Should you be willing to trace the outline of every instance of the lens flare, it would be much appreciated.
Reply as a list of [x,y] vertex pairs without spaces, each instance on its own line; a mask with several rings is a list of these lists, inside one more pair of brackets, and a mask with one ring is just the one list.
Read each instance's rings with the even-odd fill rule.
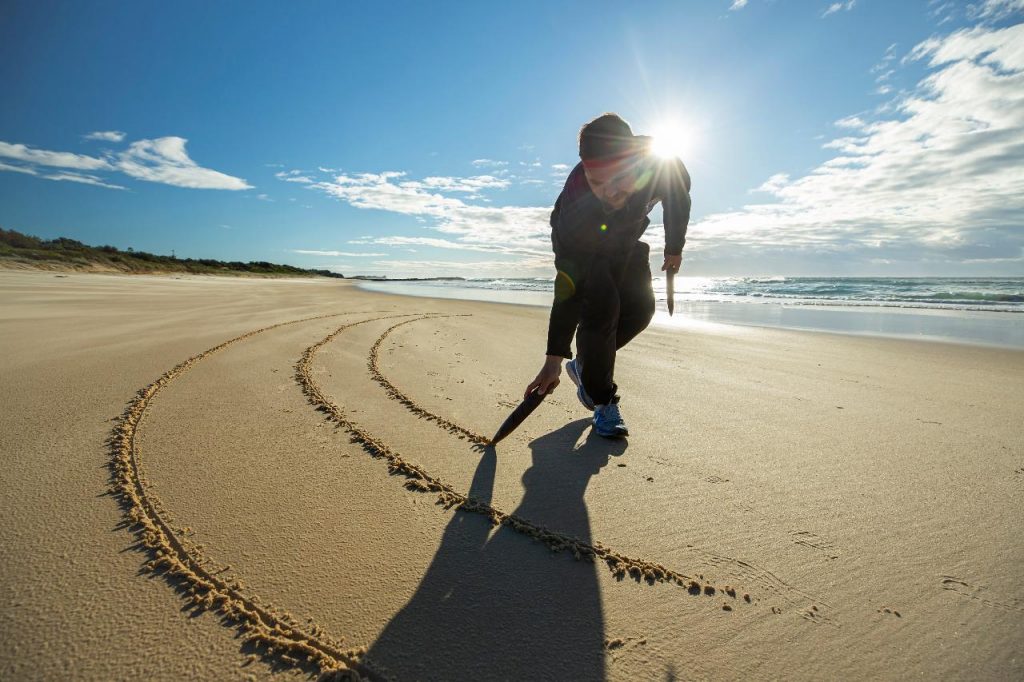
[[664,124],[656,128],[652,136],[651,151],[656,155],[662,158],[686,157],[693,152],[693,141],[690,131],[684,126],[676,124]]

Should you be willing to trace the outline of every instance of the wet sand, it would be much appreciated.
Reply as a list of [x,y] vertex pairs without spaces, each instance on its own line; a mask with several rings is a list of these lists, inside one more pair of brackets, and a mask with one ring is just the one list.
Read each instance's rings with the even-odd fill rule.
[[149,277],[0,271],[0,451],[4,460],[1,586],[5,613],[0,670],[2,679],[296,679],[347,666],[369,677],[398,679],[535,679],[936,678],[1010,679],[1024,677],[1024,542],[1024,351],[718,325],[649,329],[620,354],[616,371],[632,436],[624,442],[594,438],[568,378],[524,425],[495,449],[483,445],[517,401],[541,362],[548,313],[529,307],[397,296],[359,291],[347,281]]

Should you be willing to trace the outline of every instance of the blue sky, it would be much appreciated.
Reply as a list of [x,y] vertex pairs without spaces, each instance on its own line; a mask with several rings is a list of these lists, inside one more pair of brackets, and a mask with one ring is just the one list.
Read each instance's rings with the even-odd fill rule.
[[[352,274],[502,276],[552,275],[547,216],[576,154],[576,134],[581,123],[605,111],[618,111],[640,134],[674,129],[693,180],[694,209],[682,270],[688,275],[1024,275],[1024,0],[928,1],[707,0],[700,2],[609,3],[305,3],[6,2],[0,12],[0,226],[33,234],[195,257],[282,262]],[[656,253],[664,243],[657,208],[647,235]]]

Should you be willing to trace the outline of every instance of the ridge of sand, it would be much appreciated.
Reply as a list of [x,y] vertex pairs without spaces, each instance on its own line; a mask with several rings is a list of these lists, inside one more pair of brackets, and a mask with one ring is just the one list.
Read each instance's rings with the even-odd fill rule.
[[[110,442],[113,455],[111,492],[117,496],[124,509],[129,526],[139,541],[139,547],[152,558],[143,564],[144,571],[163,575],[195,607],[214,611],[243,632],[245,641],[263,648],[261,652],[284,663],[297,666],[308,662],[338,681],[351,677],[358,679],[359,675],[344,675],[357,670],[374,675],[359,663],[365,648],[344,650],[317,625],[301,626],[292,615],[263,605],[258,596],[244,594],[244,583],[234,577],[223,577],[231,566],[215,567],[204,554],[202,545],[195,545],[187,540],[185,529],[174,530],[166,519],[168,514],[140,471],[141,453],[134,436],[150,404],[160,391],[176,378],[207,357],[233,344],[269,330],[292,324],[350,314],[346,312],[302,318],[263,327],[244,333],[185,360],[139,391],[135,399],[131,401],[114,429]],[[364,322],[342,325],[341,329]]]
[[[637,581],[673,583],[687,588],[690,594],[710,596],[720,592],[736,600],[737,590],[729,585],[721,586],[700,583],[704,576],[690,576],[649,560],[630,557],[606,548],[598,542],[591,544],[555,531],[517,515],[504,512],[487,503],[462,493],[418,465],[411,463],[385,443],[347,418],[342,410],[323,393],[310,371],[315,352],[331,341],[349,326],[342,326],[306,351],[297,366],[297,377],[310,401],[318,410],[327,414],[329,419],[345,429],[370,455],[387,461],[389,474],[406,476],[405,487],[411,490],[437,493],[438,503],[445,507],[480,514],[488,518],[492,526],[506,526],[518,532],[538,540],[555,552],[567,550],[578,560],[593,562],[598,559],[603,560],[614,576],[620,579],[628,575]],[[381,374],[378,365],[378,349],[392,330],[411,322],[450,316],[428,315],[401,322],[385,330],[372,347],[368,365],[374,380],[386,390],[388,397],[399,402],[411,412],[437,424],[443,429],[483,446],[489,439],[424,409],[402,393]],[[753,602],[749,594],[742,594],[746,603]],[[732,610],[727,603],[724,610]]]
[[[371,679],[387,679],[386,674],[363,663],[364,647],[342,650],[343,637],[335,639],[314,622],[300,625],[294,615],[263,604],[258,595],[246,594],[244,581],[230,573],[231,566],[214,566],[199,546],[187,540],[187,529],[173,529],[167,511],[141,471],[141,453],[134,437],[150,403],[165,386],[206,357],[258,334],[284,326],[363,312],[351,311],[296,319],[252,330],[217,345],[182,362],[139,391],[125,411],[111,436],[113,493],[117,495],[143,550],[152,558],[143,564],[144,571],[166,576],[170,583],[192,606],[219,614],[225,623],[240,628],[245,641],[257,645],[263,658],[288,666],[317,670],[325,680],[359,679],[359,673]],[[554,552],[569,551],[576,559],[593,563],[600,559],[618,580],[628,576],[637,582],[673,584],[686,587],[689,594],[712,596],[719,592],[738,602],[737,589],[729,585],[719,586],[646,559],[630,557],[603,546],[600,542],[589,543],[563,534],[459,492],[418,465],[409,462],[387,444],[348,419],[340,408],[326,396],[310,372],[316,352],[350,327],[411,314],[376,317],[344,324],[304,351],[296,366],[296,378],[312,406],[348,432],[372,457],[387,461],[389,474],[404,476],[406,489],[437,494],[438,503],[447,509],[484,515],[493,526],[504,526],[539,541]],[[375,340],[366,363],[374,380],[390,398],[402,404],[407,410],[462,438],[482,446],[490,440],[420,406],[383,375],[379,366],[379,349],[393,330],[413,322],[466,315],[426,314],[391,325]],[[833,624],[815,604],[810,607],[812,620]],[[608,650],[620,649],[624,641],[609,639]],[[742,601],[748,604],[755,602],[749,593],[742,593]],[[800,592],[777,578],[781,587]],[[729,612],[733,607],[726,601],[721,608]]]

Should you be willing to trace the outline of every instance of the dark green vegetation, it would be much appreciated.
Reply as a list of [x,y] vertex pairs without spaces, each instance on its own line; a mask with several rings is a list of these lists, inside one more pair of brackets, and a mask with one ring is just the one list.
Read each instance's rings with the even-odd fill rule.
[[0,264],[13,263],[42,269],[122,272],[135,274],[180,272],[203,274],[251,274],[277,276],[319,276],[343,278],[343,275],[326,270],[312,270],[262,261],[240,262],[236,261],[228,262],[210,259],[183,259],[128,249],[124,252],[112,246],[89,246],[75,240],[61,237],[50,241],[0,228]]

